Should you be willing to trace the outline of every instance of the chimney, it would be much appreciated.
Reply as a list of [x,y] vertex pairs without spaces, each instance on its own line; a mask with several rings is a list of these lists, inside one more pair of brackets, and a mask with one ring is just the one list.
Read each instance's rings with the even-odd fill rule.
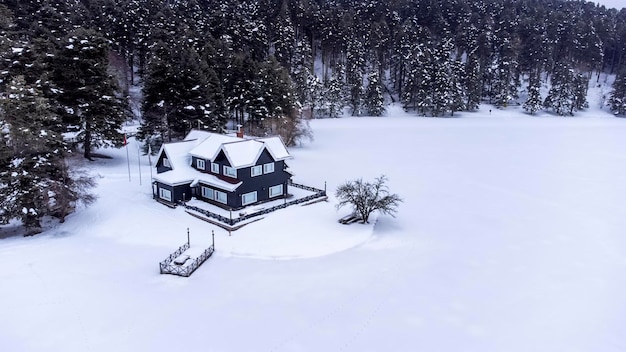
[[244,133],[243,132],[243,126],[239,124],[237,125],[237,129],[236,136],[239,138],[243,138]]

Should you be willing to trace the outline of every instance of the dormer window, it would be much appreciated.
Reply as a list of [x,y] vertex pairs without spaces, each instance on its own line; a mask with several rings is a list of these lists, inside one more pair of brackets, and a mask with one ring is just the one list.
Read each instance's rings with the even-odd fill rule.
[[166,167],[171,168],[171,166],[168,158],[163,158],[163,166]]
[[237,177],[237,174],[236,169],[233,168],[228,166],[224,166],[223,170],[223,174],[230,177],[235,178]]
[[205,160],[199,159],[196,160],[196,165],[198,169],[203,170],[205,169]]
[[214,173],[219,174],[220,172],[220,165],[216,163],[211,163],[211,172]]
[[265,174],[274,172],[274,163],[268,163],[263,165],[263,173],[265,173]]

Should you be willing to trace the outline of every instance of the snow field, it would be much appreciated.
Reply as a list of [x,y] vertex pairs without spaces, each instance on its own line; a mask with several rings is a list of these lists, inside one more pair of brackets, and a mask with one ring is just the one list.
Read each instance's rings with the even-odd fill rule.
[[[296,173],[295,181],[320,188],[326,180],[330,202],[288,207],[229,234],[189,215],[180,208],[173,210],[152,201],[146,160],[142,160],[143,186],[138,183],[136,151],[130,143],[132,182],[128,182],[126,150],[104,150],[114,159],[97,161],[92,169],[100,175],[97,204],[70,216],[66,222],[37,237],[0,239],[0,313],[0,340],[7,351],[151,351],[171,349],[229,351],[626,351],[626,275],[626,245],[622,207],[626,189],[621,181],[626,170],[626,121],[593,109],[574,118],[523,115],[515,108],[499,110],[483,106],[479,112],[460,114],[454,118],[416,118],[394,107],[384,118],[348,118],[311,121],[316,141],[291,150],[290,168]],[[336,221],[350,210],[335,211],[333,191],[340,183],[360,177],[369,180],[386,173],[391,191],[403,197],[397,218],[384,216],[372,219],[371,225],[341,225]],[[216,253],[188,279],[158,274],[158,263],[186,241],[186,227],[190,228],[192,246],[207,247],[215,230]]]

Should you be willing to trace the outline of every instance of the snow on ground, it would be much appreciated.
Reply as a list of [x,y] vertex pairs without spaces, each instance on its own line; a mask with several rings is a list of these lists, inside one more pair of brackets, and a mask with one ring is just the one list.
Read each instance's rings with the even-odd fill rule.
[[[315,141],[291,150],[295,158],[288,163],[297,176],[294,181],[318,187],[327,182],[330,201],[278,211],[231,234],[186,214],[181,208],[173,210],[152,201],[147,160],[142,160],[142,183],[140,187],[134,139],[130,142],[131,182],[128,178],[125,149],[102,151],[114,158],[94,161],[93,172],[99,174],[98,203],[69,217],[65,223],[33,238],[10,237],[0,240],[0,340],[3,351],[160,351],[164,350],[261,351],[626,351],[626,244],[623,205],[626,198],[626,122],[595,109],[568,119],[545,113],[532,117],[518,112],[516,107],[501,111],[484,105],[478,113],[455,114],[455,118],[427,118],[411,116],[394,107],[386,117],[314,120]],[[369,225],[341,225],[336,221],[350,210],[336,210],[333,189],[346,180],[362,177],[369,180],[386,173],[391,190],[404,197],[396,219],[383,215]],[[186,228],[190,228],[191,246],[206,246],[215,230],[216,253],[189,278],[159,275],[158,263],[186,241]]]

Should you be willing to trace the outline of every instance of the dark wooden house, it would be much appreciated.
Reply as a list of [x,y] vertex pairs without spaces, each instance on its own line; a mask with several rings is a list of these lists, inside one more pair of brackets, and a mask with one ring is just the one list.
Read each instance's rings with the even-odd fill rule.
[[253,204],[286,197],[289,180],[292,176],[284,160],[292,158],[279,137],[249,139],[193,130],[180,142],[164,144],[159,152],[156,167],[156,174],[153,179],[153,196],[160,201],[174,203],[183,200],[188,200],[193,197],[229,209],[238,209]]

